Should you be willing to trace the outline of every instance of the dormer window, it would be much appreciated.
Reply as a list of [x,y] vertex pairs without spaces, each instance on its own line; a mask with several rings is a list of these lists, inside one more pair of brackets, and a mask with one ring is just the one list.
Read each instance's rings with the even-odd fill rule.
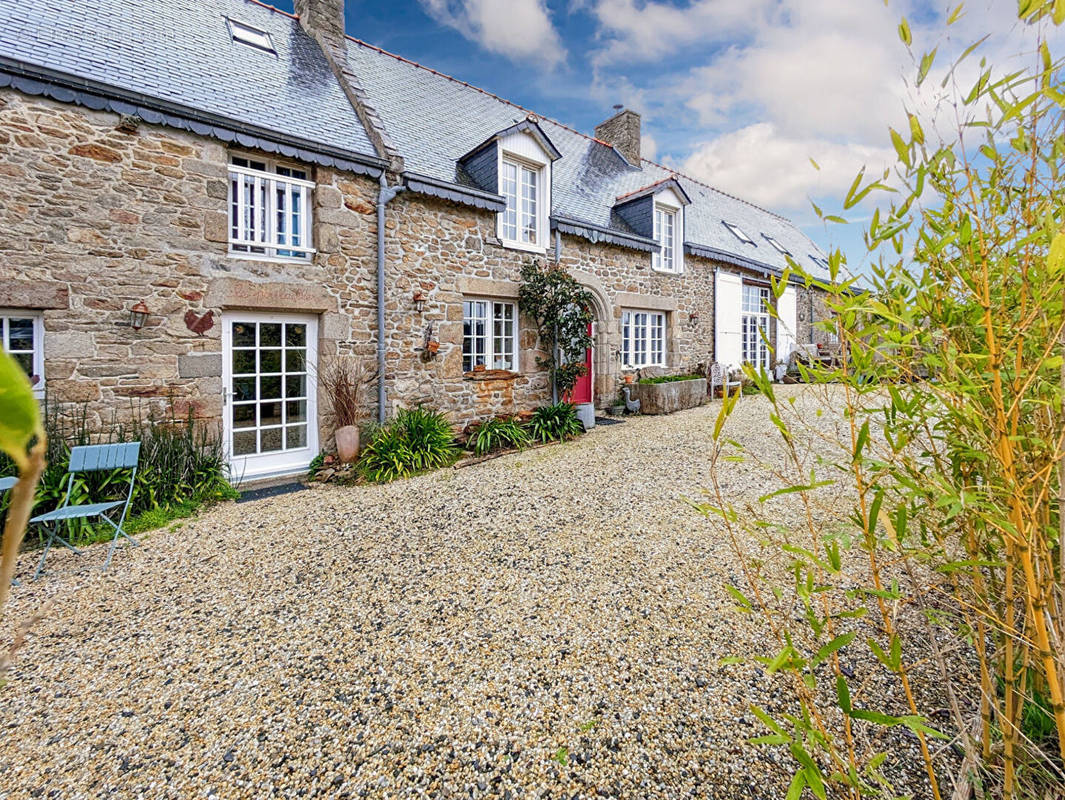
[[762,236],[767,241],[781,254],[787,256],[791,256],[791,253],[787,249],[771,236],[763,233]]
[[722,223],[737,239],[746,244],[757,246],[755,242],[741,229],[737,226],[733,224],[723,220]]
[[500,238],[509,244],[538,248],[544,246],[543,235],[544,224],[541,219],[543,203],[542,195],[543,167],[536,167],[505,156],[501,160],[500,179],[500,194],[506,199],[506,208],[500,219]]
[[272,53],[277,54],[269,33],[250,26],[232,19],[226,18],[232,40]]
[[660,249],[652,255],[652,268],[663,272],[676,273],[682,272],[682,256],[683,250],[682,239],[683,223],[682,219],[683,209],[662,203],[656,202],[654,208],[654,238]]

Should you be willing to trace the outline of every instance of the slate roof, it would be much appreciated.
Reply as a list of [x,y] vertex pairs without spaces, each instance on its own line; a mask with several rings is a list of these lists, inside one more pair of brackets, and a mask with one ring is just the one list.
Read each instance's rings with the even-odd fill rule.
[[[553,164],[553,216],[633,235],[612,210],[617,199],[675,176],[693,203],[686,207],[686,241],[693,252],[744,265],[760,264],[779,272],[787,266],[786,258],[760,235],[766,233],[781,243],[804,268],[816,275],[827,277],[827,271],[808,256],[823,256],[821,249],[788,220],[644,158],[639,169],[629,165],[613,147],[553,120],[538,116],[540,127],[563,156]],[[464,180],[456,161],[497,133],[523,120],[533,112],[471,85],[389,53],[368,43],[348,38],[348,62],[401,154],[407,170],[456,184]],[[756,244],[744,244],[721,223],[726,221],[741,227]]]
[[[249,0],[5,0],[0,3],[0,59],[35,65],[173,103],[343,151],[376,158],[375,150],[316,42],[301,29],[296,18]],[[225,16],[270,33],[277,55],[232,41]]]

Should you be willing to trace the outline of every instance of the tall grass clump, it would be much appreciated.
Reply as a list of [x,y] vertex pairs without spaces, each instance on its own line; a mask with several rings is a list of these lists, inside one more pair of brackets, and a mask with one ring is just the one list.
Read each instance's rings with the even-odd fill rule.
[[[39,515],[62,505],[69,488],[71,505],[96,502],[124,492],[129,480],[129,471],[79,473],[71,475],[67,472],[71,448],[80,445],[141,441],[140,457],[129,511],[132,529],[144,528],[135,520],[151,511],[151,519],[164,519],[171,512],[187,515],[191,509],[237,496],[228,481],[229,473],[222,440],[207,425],[190,417],[178,418],[171,408],[163,417],[144,417],[133,407],[128,421],[113,420],[100,431],[91,426],[84,406],[59,405],[46,400],[43,412],[43,423],[46,434],[46,464],[36,490],[33,513]],[[76,543],[94,540],[95,529],[90,521],[71,520],[67,531]],[[0,462],[0,474],[7,474],[10,464]]]
[[[785,677],[794,713],[752,709],[766,729],[758,744],[782,747],[791,767],[789,797],[898,797],[913,790],[925,797],[1059,798],[1065,778],[1065,568],[1063,500],[1065,461],[1065,179],[1065,60],[1052,54],[1044,38],[1049,26],[1065,23],[1065,4],[1020,0],[1020,17],[1032,35],[1029,68],[1003,74],[982,61],[979,42],[945,70],[935,66],[936,51],[914,57],[917,84],[942,76],[935,131],[910,114],[907,130],[889,132],[898,159],[893,174],[858,175],[843,204],[848,210],[890,188],[890,199],[873,212],[865,234],[873,266],[867,283],[849,278],[841,251],[829,258],[831,281],[804,275],[807,287],[826,292],[844,358],[836,367],[801,367],[817,395],[783,401],[764,374],[746,370],[768,401],[781,455],[763,465],[770,485],[757,505],[736,507],[718,477],[723,459],[757,459],[727,434],[735,399],[725,400],[711,446],[711,488],[700,510],[718,521],[745,568],[728,589],[741,609],[762,623],[769,646],[758,658],[763,670]],[[917,745],[924,786],[900,788],[887,756],[908,739]],[[837,429],[813,423],[826,407],[840,415]],[[910,47],[911,31],[904,19],[898,33]],[[947,116],[957,121],[953,133],[942,133]],[[836,456],[817,456],[810,442]],[[877,665],[857,675],[853,664]],[[779,503],[795,509],[782,519]],[[750,541],[764,549],[754,558]]]
[[368,440],[358,461],[358,470],[362,477],[373,482],[386,482],[450,465],[458,458],[459,451],[454,430],[444,414],[419,407],[400,410],[391,421],[370,430]]

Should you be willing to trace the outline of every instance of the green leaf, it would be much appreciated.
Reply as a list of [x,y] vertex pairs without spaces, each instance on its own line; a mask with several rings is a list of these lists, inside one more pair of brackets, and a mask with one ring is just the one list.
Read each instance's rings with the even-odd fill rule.
[[861,709],[852,709],[851,718],[859,719],[885,726],[892,726],[902,723],[901,719],[884,714],[879,712]]
[[799,770],[794,776],[789,786],[785,800],[800,800],[804,788],[806,783],[804,770]]
[[920,86],[927,76],[936,56],[937,48],[936,48],[922,57],[917,80],[917,85]]
[[1054,276],[1060,274],[1065,268],[1065,233],[1058,233],[1052,241],[1047,260],[1047,268],[1049,273]]
[[14,461],[21,471],[25,467],[27,460],[27,448],[32,438],[40,429],[39,409],[27,376],[17,362],[5,352],[0,351],[0,449]]
[[905,17],[903,17],[898,27],[899,36],[902,42],[908,47],[912,45],[912,35],[909,24]]
[[951,12],[946,21],[946,25],[950,26],[954,24],[960,17],[963,10],[963,4],[960,4]]
[[819,649],[811,662],[811,668],[815,667],[824,661],[837,651],[846,646],[853,640],[856,634],[853,632],[843,634],[839,635]]
[[843,675],[838,675],[836,679],[837,696],[841,710],[849,716],[852,712],[851,698],[848,685],[846,679]]

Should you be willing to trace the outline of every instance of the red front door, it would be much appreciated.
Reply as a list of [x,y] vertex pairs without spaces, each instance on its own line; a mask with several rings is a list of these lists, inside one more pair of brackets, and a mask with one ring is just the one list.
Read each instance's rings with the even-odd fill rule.
[[[586,350],[585,359],[586,369],[583,375],[579,377],[569,397],[567,398],[569,402],[577,404],[582,403],[589,403],[593,402],[592,350],[590,348]],[[592,325],[588,324],[588,335],[592,337]]]

